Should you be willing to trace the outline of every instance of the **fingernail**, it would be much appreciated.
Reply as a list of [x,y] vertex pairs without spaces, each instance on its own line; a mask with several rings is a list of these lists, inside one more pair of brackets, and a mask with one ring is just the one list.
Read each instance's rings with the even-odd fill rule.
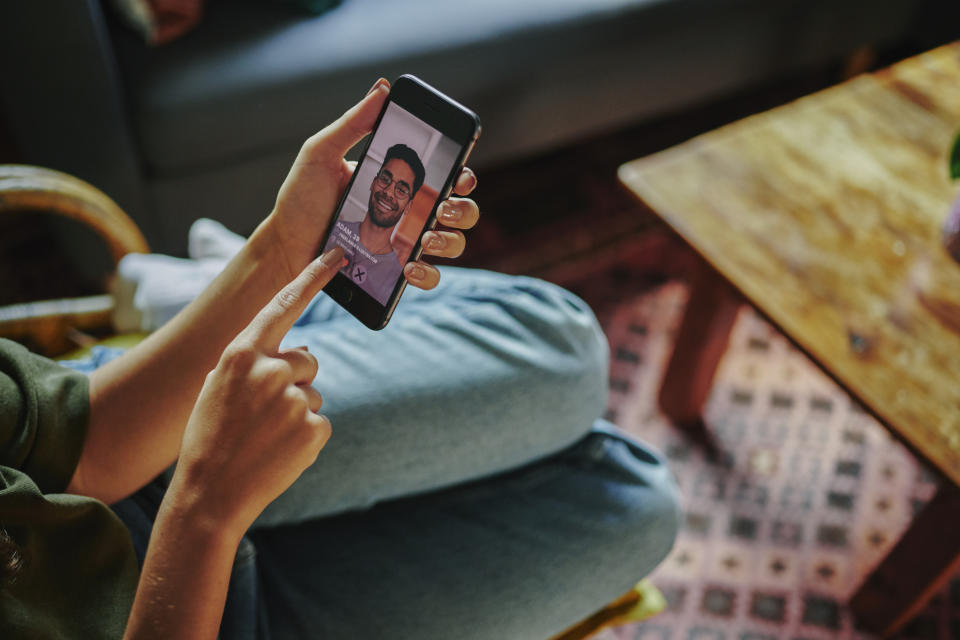
[[477,176],[470,167],[464,167],[460,174],[460,178],[466,176],[467,180],[467,184],[464,186],[462,191],[458,189],[457,193],[465,193],[469,191],[472,191],[477,188]]
[[343,247],[337,246],[326,252],[320,256],[320,262],[327,267],[336,264],[345,260]]
[[444,248],[445,244],[446,244],[444,239],[441,235],[432,233],[427,237],[426,248],[434,250],[438,250]]
[[407,269],[407,274],[409,278],[416,280],[423,280],[426,274],[425,270],[420,266],[414,263],[415,264]]
[[377,91],[382,87],[385,87],[388,83],[387,79],[380,77],[382,78],[378,79],[367,93],[366,96],[368,96],[373,93]]
[[444,203],[441,207],[439,218],[445,222],[458,222],[462,217],[462,213],[459,208],[449,203]]

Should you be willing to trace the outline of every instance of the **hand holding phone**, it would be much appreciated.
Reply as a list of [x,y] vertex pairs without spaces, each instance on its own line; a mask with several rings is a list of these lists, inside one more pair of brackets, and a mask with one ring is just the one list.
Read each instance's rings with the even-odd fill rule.
[[[480,132],[479,120],[474,113],[412,76],[402,76],[395,84],[378,118],[377,123],[337,209],[321,251],[340,245],[345,251],[347,264],[325,289],[330,296],[371,329],[380,329],[386,325],[405,287],[404,267],[419,257],[426,242],[431,249],[440,250],[448,243],[462,243],[462,236],[452,232],[424,231],[436,225],[439,205],[441,215],[453,222],[460,215],[473,215],[469,201],[446,201]],[[419,268],[414,264],[410,275]]]
[[[446,258],[459,258],[466,246],[466,238],[462,230],[472,229],[479,220],[480,213],[476,202],[469,198],[456,196],[469,196],[477,185],[477,177],[471,169],[464,167],[454,185],[453,195],[441,202],[437,210],[437,219],[445,228],[426,231],[421,239],[423,254]],[[431,289],[439,282],[440,274],[436,267],[418,260],[408,262],[403,269],[408,283],[422,289]]]

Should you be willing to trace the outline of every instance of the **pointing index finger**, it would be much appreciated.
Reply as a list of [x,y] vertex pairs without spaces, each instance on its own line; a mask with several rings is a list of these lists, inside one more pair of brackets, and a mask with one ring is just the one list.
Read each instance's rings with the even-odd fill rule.
[[344,254],[342,247],[335,247],[310,263],[300,274],[278,292],[258,313],[241,334],[253,343],[267,350],[276,351],[283,338],[303,312],[308,304],[333,277],[342,265]]

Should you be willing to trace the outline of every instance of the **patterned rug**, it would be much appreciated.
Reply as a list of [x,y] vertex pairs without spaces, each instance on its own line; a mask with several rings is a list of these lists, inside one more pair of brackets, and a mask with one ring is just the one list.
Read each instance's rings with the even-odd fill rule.
[[[605,630],[599,640],[797,640],[829,638],[874,638],[856,627],[845,603],[862,580],[896,541],[919,508],[931,497],[936,485],[931,475],[867,413],[751,309],[741,310],[728,351],[718,371],[705,416],[717,452],[708,456],[703,447],[668,422],[656,408],[656,394],[688,293],[682,281],[647,282],[634,278],[632,287],[624,288],[624,277],[608,274],[587,286],[567,285],[585,296],[597,310],[611,343],[611,386],[608,416],[622,427],[660,448],[667,455],[682,491],[686,519],[673,551],[651,577],[669,601],[667,610],[647,622]],[[960,583],[958,579],[898,636],[904,638],[960,638]]]

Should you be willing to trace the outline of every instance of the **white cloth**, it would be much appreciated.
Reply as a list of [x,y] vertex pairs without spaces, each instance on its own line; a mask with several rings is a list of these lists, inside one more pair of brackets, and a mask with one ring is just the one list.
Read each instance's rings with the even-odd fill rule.
[[128,254],[119,263],[113,290],[115,299],[114,326],[120,332],[155,330],[170,319],[181,309],[198,296],[223,269],[231,258],[239,252],[246,240],[214,220],[202,218],[194,222],[189,231],[187,259],[158,254]]

